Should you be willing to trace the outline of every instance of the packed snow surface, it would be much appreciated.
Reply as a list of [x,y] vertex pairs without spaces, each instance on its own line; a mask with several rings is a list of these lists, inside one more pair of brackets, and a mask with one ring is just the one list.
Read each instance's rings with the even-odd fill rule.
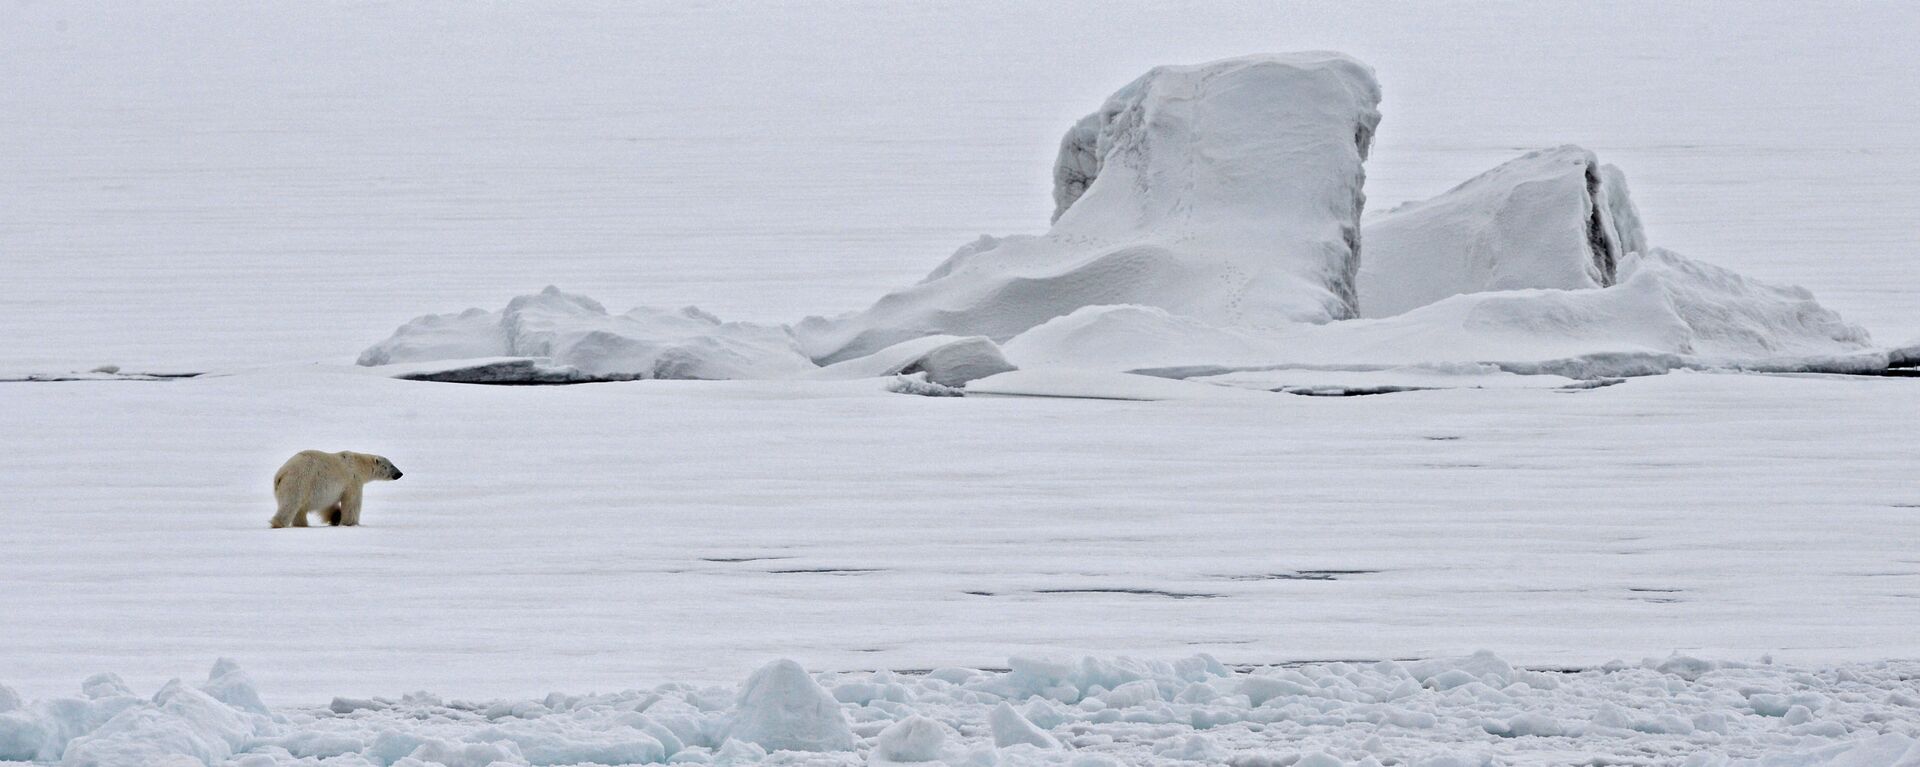
[[606,693],[552,693],[537,699],[461,700],[418,691],[398,698],[336,698],[326,707],[266,708],[246,673],[224,658],[203,685],[173,680],[151,697],[136,694],[111,673],[90,678],[81,697],[0,701],[0,758],[87,767],[195,765],[373,767],[680,764],[1074,766],[1226,764],[1235,767],[1443,767],[1495,765],[1665,764],[1689,767],[1907,767],[1920,757],[1920,662],[1881,662],[1819,667],[1712,661],[1678,654],[1581,670],[1529,670],[1483,652],[1445,659],[1228,667],[1206,654],[1170,660],[1012,657],[998,671],[949,666],[915,672],[809,673],[791,659],[767,663],[737,688],[677,683]]
[[[1919,533],[1920,407],[1906,378],[1680,373],[1592,388],[1463,388],[1325,399],[1144,375],[1111,385],[1112,400],[890,394],[883,381],[662,381],[504,388],[396,380],[357,366],[301,365],[182,380],[0,384],[0,415],[11,441],[0,460],[14,514],[0,533],[0,679],[29,698],[52,698],[95,671],[114,670],[143,692],[220,655],[240,660],[273,706],[421,689],[458,697],[522,697],[679,680],[738,683],[768,658],[791,657],[814,669],[993,667],[1015,654],[1178,657],[1206,651],[1226,663],[1437,657],[1489,649],[1518,664],[1585,666],[1670,653],[1815,665],[1920,656],[1920,572],[1911,544]],[[407,477],[368,488],[362,527],[271,531],[273,470],[300,449],[361,450],[393,458]],[[1007,373],[1071,398],[1118,374],[1051,369]]]

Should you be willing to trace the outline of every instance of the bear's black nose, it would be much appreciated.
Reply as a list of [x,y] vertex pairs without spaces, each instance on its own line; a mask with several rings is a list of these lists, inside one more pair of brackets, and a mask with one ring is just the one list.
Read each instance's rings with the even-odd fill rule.
[[393,473],[393,479],[397,480],[403,476],[402,472],[396,469]]

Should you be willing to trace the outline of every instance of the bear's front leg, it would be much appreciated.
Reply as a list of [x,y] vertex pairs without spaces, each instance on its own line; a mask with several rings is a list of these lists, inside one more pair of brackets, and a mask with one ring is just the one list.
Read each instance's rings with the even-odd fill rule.
[[333,506],[328,508],[324,513],[328,526],[338,526],[342,524],[344,515],[341,504],[337,503]]
[[359,522],[362,498],[362,489],[356,486],[348,489],[343,493],[338,505],[340,524],[346,526],[357,526]]

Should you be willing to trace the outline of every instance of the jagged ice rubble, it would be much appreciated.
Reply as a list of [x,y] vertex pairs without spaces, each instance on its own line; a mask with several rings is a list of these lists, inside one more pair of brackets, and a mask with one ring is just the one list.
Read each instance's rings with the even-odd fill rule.
[[200,685],[173,680],[151,696],[137,694],[111,672],[88,677],[79,696],[27,702],[0,686],[0,760],[34,760],[78,767],[202,765],[372,767],[677,764],[960,765],[1231,765],[1235,767],[1336,767],[1340,765],[1469,766],[1473,765],[1628,764],[1893,767],[1920,763],[1920,666],[1910,662],[1858,664],[1824,669],[1708,661],[1682,655],[1576,671],[1523,669],[1485,652],[1465,658],[1230,668],[1203,654],[1178,661],[1012,658],[1002,671],[950,667],[921,672],[810,673],[790,659],[768,663],[736,689],[676,684],[605,694],[550,694],[539,700],[450,701],[422,691],[395,698],[336,698],[326,707],[268,709],[245,671],[223,658]]
[[1592,380],[1685,368],[1839,372],[1883,371],[1894,359],[1861,329],[1821,306],[1801,288],[1768,284],[1650,245],[1621,171],[1576,145],[1526,153],[1431,199],[1364,216],[1364,165],[1379,118],[1380,89],[1369,67],[1339,53],[1313,52],[1236,58],[1201,65],[1157,67],[1121,89],[1065,133],[1054,171],[1056,209],[1044,235],[984,236],[962,247],[920,282],[885,295],[865,310],[781,326],[726,322],[692,307],[674,311],[643,307],[615,316],[590,299],[553,289],[512,300],[505,309],[415,318],[360,355],[360,365],[392,367],[395,376],[477,382],[560,382],[645,379],[802,379],[904,375],[943,390],[1019,369],[1021,381],[1065,381],[1066,372],[1139,373],[1204,380],[1238,371],[1312,371],[1308,378],[1402,376],[1476,386],[1483,371]]

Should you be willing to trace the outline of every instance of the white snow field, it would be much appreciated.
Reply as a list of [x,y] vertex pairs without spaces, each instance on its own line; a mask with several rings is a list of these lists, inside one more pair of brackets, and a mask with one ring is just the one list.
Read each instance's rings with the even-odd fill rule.
[[[80,1],[0,4],[0,545],[0,763],[383,767],[676,763],[1067,765],[1920,765],[1920,383],[1887,367],[1920,363],[1920,176],[1919,7],[1683,4],[878,4],[95,4]],[[268,530],[273,468],[305,448],[379,452],[407,474],[370,489],[362,527]]]
[[[885,393],[882,381],[613,383],[555,387],[499,387],[392,380],[355,366],[295,366],[179,381],[3,384],[10,438],[0,462],[13,506],[0,559],[3,679],[28,700],[69,696],[93,672],[116,671],[142,696],[225,655],[241,661],[284,723],[229,739],[244,750],[314,754],[337,748],[379,765],[436,741],[516,739],[521,758],[559,760],[645,739],[617,720],[647,696],[606,699],[577,712],[567,697],[686,681],[724,686],[700,697],[697,728],[729,715],[734,685],[770,658],[794,658],[819,671],[1007,667],[1010,657],[1179,660],[1204,651],[1223,664],[1356,660],[1300,673],[1354,675],[1354,690],[1202,705],[1173,684],[1106,725],[1084,690],[1048,693],[1065,715],[1045,728],[1075,752],[1000,755],[1009,765],[1108,753],[1129,763],[1238,754],[1328,751],[1343,764],[1448,753],[1501,755],[1494,763],[1677,762],[1688,751],[1731,757],[1806,752],[1887,733],[1914,736],[1914,667],[1874,663],[1920,655],[1918,405],[1909,378],[1677,373],[1592,389],[1470,388],[1345,398],[1304,397],[1134,376],[1142,381],[1236,395],[1147,402],[1001,397],[927,398]],[[394,459],[407,477],[369,490],[364,527],[269,531],[271,471],[296,448],[372,450]],[[1611,659],[1690,657],[1794,665],[1685,679],[1642,671],[1563,677],[1559,692],[1506,685],[1388,697],[1401,676],[1370,661],[1461,657],[1483,648],[1524,667],[1597,669]],[[908,675],[903,701],[848,712],[866,724],[846,762],[872,755],[877,725],[918,712],[964,732],[946,741],[971,754],[999,697],[966,697]],[[522,712],[492,717],[415,702],[343,718],[299,707],[414,690]],[[1488,727],[1538,727],[1545,737],[1504,739]],[[1190,733],[1213,717],[1263,726]],[[1213,681],[1229,697],[1247,682]]]

